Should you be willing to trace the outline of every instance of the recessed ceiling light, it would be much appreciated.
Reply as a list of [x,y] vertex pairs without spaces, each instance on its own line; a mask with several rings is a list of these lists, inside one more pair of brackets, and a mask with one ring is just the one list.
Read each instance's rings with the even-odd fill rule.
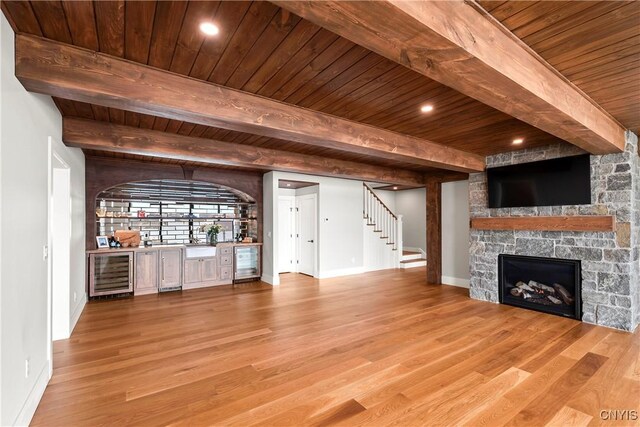
[[421,112],[426,113],[433,111],[433,106],[431,105],[423,105],[421,108]]
[[516,145],[522,144],[524,141],[524,139],[522,138],[517,138],[513,140],[513,144]]
[[393,190],[398,190],[398,188],[399,187],[395,186],[394,185]]
[[211,36],[216,35],[219,33],[219,28],[214,24],[210,22],[204,22],[200,24],[200,29],[204,34],[209,35]]

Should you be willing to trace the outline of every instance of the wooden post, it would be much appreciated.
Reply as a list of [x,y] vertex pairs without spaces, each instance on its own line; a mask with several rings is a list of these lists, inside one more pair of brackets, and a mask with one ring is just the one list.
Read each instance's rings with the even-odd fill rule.
[[430,284],[441,284],[442,268],[442,232],[441,209],[441,191],[442,185],[439,180],[428,178],[426,182],[426,207],[427,237],[426,241],[427,265],[427,282]]

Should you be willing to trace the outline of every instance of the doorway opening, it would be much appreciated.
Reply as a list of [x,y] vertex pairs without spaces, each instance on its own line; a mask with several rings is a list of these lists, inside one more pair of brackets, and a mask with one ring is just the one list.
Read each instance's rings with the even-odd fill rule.
[[49,188],[49,224],[47,256],[48,256],[48,287],[50,314],[49,343],[51,347],[51,341],[69,338],[71,321],[70,317],[71,301],[70,290],[72,217],[71,182],[71,170],[68,164],[52,149],[50,153]]
[[318,269],[317,257],[319,244],[318,239],[318,193],[319,183],[284,180],[279,180],[278,209],[278,273],[298,273],[316,277]]

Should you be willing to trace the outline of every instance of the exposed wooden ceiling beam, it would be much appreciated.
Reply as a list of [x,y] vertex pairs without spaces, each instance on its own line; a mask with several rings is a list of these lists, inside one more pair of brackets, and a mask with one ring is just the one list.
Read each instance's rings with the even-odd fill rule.
[[451,182],[469,180],[469,174],[459,172],[445,171],[435,171],[433,172],[429,172],[425,174],[425,179],[427,182],[431,181],[443,183]]
[[573,85],[520,40],[485,13],[474,1],[422,1],[384,0],[372,2],[350,1],[297,1],[279,0],[274,3],[354,42],[497,109],[576,145],[594,154],[618,153],[624,149],[624,128],[610,115]]
[[263,148],[255,146],[190,137],[181,135],[77,118],[63,118],[63,140],[66,145],[79,148],[183,160],[214,164],[283,171],[370,181],[412,185],[423,185],[425,181],[421,172],[407,171],[361,163]]
[[17,35],[16,40],[16,75],[27,90],[64,98],[194,123],[283,139],[377,157],[402,161],[425,166],[465,172],[482,171],[485,166],[484,157],[420,139],[265,98],[260,96],[197,80],[103,54],[33,36]]

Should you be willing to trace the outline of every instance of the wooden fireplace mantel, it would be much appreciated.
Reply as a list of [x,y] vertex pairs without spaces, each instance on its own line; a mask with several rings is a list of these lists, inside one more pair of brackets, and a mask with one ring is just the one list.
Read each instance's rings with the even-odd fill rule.
[[482,230],[515,230],[538,231],[584,231],[607,232],[615,231],[615,217],[611,216],[538,216],[534,217],[513,217],[471,218],[471,228]]

